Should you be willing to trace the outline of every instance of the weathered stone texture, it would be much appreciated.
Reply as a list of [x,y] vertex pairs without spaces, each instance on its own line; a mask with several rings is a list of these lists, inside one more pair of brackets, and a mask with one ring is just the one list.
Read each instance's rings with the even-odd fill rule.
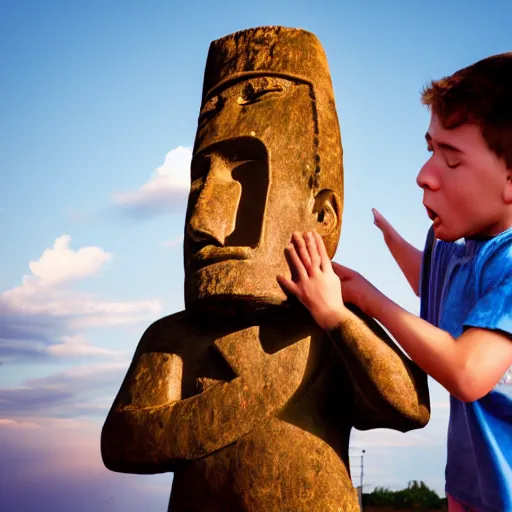
[[350,429],[387,427],[404,431],[425,425],[429,416],[426,376],[398,350],[377,323],[355,309],[357,316],[328,335],[319,329],[302,306],[286,296],[276,282],[276,274],[290,275],[284,252],[293,231],[318,230],[332,258],[340,235],[343,200],[342,148],[330,76],[324,52],[316,37],[307,31],[277,27],[263,27],[234,33],[211,44],[206,66],[201,107],[191,169],[191,186],[185,226],[185,311],[163,318],[147,328],[102,431],[102,454],[106,466],[115,471],[139,473],[175,472],[169,508],[173,512],[244,512],[355,511],[359,508],[349,472],[348,447]]

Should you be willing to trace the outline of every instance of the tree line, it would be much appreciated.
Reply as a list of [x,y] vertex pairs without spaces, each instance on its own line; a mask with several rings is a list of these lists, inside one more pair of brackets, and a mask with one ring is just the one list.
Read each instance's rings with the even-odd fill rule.
[[428,487],[423,481],[415,481],[410,481],[406,489],[395,491],[382,487],[376,487],[371,493],[363,495],[363,506],[382,506],[391,507],[398,510],[403,509],[409,509],[427,512],[428,511],[447,509],[447,502],[446,498],[440,498],[436,492]]

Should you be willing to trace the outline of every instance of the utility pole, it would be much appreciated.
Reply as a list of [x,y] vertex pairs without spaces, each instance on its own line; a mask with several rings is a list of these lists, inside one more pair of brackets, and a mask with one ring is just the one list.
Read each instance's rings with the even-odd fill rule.
[[365,451],[363,448],[361,455],[360,479],[359,494],[358,492],[360,510],[362,511],[363,509],[363,488],[364,468],[364,457]]
[[[360,510],[363,511],[363,504],[362,497],[363,499],[364,477],[364,456],[366,451],[356,446],[351,446],[348,450],[355,450],[361,453],[360,458],[360,466],[355,464],[351,464],[351,474],[353,475],[353,479],[357,479],[356,472],[357,469],[360,469],[360,480],[359,485],[356,486],[356,481],[353,480],[353,484],[357,491],[359,506]],[[353,457],[355,460],[356,456],[354,453]]]

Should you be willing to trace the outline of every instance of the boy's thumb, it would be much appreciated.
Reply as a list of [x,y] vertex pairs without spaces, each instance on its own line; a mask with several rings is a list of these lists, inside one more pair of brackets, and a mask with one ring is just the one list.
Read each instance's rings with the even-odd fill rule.
[[373,217],[374,217],[373,223],[380,229],[381,227],[379,222],[380,218],[379,218],[380,216],[379,212],[374,208],[372,208]]

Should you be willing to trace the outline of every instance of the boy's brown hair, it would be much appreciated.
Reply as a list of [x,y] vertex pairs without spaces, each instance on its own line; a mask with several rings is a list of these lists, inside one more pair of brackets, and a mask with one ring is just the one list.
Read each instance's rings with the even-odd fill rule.
[[421,97],[422,103],[438,116],[446,129],[454,128],[464,123],[477,124],[480,128],[483,136],[489,147],[498,157],[503,158],[508,169],[512,169],[512,52],[489,57],[456,72],[452,75],[433,82],[423,90]]

